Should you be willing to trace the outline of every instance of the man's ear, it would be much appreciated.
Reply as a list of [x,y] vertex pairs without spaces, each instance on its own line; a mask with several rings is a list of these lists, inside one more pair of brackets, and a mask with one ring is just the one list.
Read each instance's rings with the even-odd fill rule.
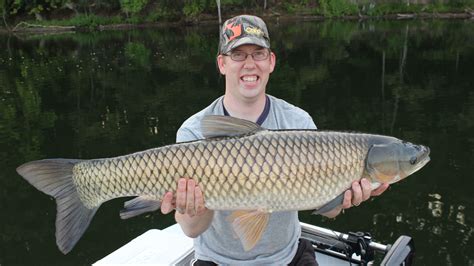
[[270,54],[270,73],[272,73],[273,72],[276,65],[276,56],[272,51]]
[[224,56],[220,54],[221,55],[218,55],[217,59],[217,63],[219,70],[222,75],[225,75],[226,67]]

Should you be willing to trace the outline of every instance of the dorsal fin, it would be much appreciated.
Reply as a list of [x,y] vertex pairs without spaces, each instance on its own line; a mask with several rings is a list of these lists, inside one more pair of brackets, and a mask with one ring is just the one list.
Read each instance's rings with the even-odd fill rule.
[[201,128],[204,138],[225,137],[229,137],[242,135],[252,133],[254,133],[265,129],[253,122],[247,120],[226,116],[210,115],[204,117],[201,121]]

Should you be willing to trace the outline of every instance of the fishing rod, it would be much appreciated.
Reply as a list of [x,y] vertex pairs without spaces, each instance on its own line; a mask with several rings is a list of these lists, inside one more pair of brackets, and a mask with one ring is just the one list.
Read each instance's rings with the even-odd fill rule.
[[219,28],[222,24],[221,13],[221,4],[220,0],[216,0],[218,12]]

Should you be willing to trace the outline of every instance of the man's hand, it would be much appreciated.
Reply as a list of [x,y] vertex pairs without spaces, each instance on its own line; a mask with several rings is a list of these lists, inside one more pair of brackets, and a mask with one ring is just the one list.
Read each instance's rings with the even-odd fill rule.
[[326,213],[321,215],[325,216],[329,218],[333,218],[337,216],[343,209],[347,209],[353,206],[358,206],[364,201],[368,200],[372,196],[377,196],[382,194],[389,186],[389,184],[383,184],[376,189],[372,190],[370,182],[365,178],[364,178],[359,182],[356,181],[352,183],[352,188],[344,192],[344,197],[342,205],[341,205]]
[[210,225],[212,221],[214,212],[208,209],[204,206],[204,197],[202,191],[196,182],[192,179],[182,178],[178,180],[176,195],[174,196],[173,192],[168,192],[164,195],[161,206],[162,213],[166,214],[176,209],[175,218],[177,222],[181,227],[184,233],[188,236],[194,238],[198,236],[206,230]]
[[192,217],[196,215],[198,216],[203,214],[207,210],[204,205],[204,201],[203,194],[200,188],[193,179],[189,179],[181,178],[178,182],[176,194],[176,198],[174,197],[173,192],[167,192],[164,196],[161,206],[161,210],[163,214],[169,213],[174,209],[181,214],[186,214]]

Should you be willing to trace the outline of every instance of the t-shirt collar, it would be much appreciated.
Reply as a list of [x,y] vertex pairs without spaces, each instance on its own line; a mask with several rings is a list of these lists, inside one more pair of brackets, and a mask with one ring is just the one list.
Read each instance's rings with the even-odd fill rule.
[[[260,125],[261,126],[267,117],[268,117],[270,109],[270,100],[268,96],[269,95],[265,95],[266,99],[264,109],[261,114],[258,118],[256,122],[256,124]],[[223,98],[222,99],[222,103],[223,111],[225,116],[230,116],[224,105]]]

